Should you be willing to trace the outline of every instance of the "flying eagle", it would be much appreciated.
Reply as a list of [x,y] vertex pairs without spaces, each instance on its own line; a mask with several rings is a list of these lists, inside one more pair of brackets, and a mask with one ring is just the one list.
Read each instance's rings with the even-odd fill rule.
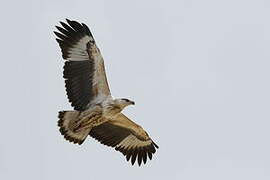
[[146,163],[147,157],[151,160],[153,155],[156,151],[157,146],[142,127],[132,121],[121,112],[126,106],[136,104],[127,98],[114,99],[111,95],[106,76],[103,58],[96,44],[92,34],[88,27],[83,23],[66,19],[67,23],[61,22],[62,27],[56,26],[59,32],[54,32],[57,37],[56,40],[58,42],[62,52],[62,56],[65,61],[63,76],[65,80],[65,85],[67,94],[69,101],[74,109],[73,111],[60,111],[58,124],[61,133],[65,139],[76,144],[82,144],[88,135],[89,135],[103,144],[114,148],[122,153],[126,158],[128,162],[131,159],[132,166],[137,159],[139,167],[142,162]]

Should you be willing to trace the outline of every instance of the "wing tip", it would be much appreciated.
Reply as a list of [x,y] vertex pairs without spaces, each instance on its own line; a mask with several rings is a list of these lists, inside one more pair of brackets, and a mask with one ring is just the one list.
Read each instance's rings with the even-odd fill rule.
[[158,149],[159,149],[159,147],[156,143],[152,141],[153,145]]
[[142,164],[146,164],[147,160],[147,159],[152,160],[153,153],[154,155],[156,151],[155,147],[156,148],[158,148],[158,145],[152,142],[150,145],[136,149],[125,150],[130,152],[126,152],[124,151],[125,149],[118,147],[115,148],[116,150],[122,152],[125,157],[126,155],[126,160],[131,162],[132,167],[135,163],[137,161],[139,168]]
[[67,18],[65,18],[66,22],[69,23],[71,22],[71,20]]

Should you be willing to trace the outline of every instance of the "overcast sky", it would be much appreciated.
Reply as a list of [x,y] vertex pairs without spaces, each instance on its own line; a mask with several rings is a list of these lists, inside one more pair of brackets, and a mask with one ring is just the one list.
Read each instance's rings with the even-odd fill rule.
[[[1,84],[0,179],[7,180],[52,180],[56,179],[75,180],[115,179],[142,180],[146,179],[195,180],[259,180],[270,179],[270,83],[270,0],[228,0],[224,1],[210,0],[138,0],[130,1],[124,0],[52,1],[1,1],[0,6],[1,34],[0,32],[1,61],[0,78]],[[110,87],[114,97],[124,97],[136,101],[136,106],[127,108],[124,113],[143,127],[160,147],[152,160],[140,167],[131,165],[122,154],[101,144],[89,137],[81,147],[68,142],[61,136],[56,125],[58,111],[71,109],[66,96],[62,74],[63,60],[53,32],[57,24],[66,18],[83,22],[90,27],[104,58]]]

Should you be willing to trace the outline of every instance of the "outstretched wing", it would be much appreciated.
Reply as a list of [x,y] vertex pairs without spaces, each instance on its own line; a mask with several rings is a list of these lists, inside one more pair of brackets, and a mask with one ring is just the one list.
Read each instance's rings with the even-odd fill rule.
[[62,56],[66,61],[64,67],[64,75],[66,87],[66,90],[68,98],[75,110],[81,111],[86,109],[89,104],[97,98],[101,101],[107,97],[110,96],[110,92],[105,72],[104,62],[101,54],[89,29],[85,24],[76,22],[77,21],[71,21],[67,19],[67,23],[61,22],[62,27],[56,26],[59,32],[54,32],[57,37],[57,42],[58,42],[62,52]]
[[140,167],[142,161],[146,164],[147,156],[151,160],[153,155],[156,151],[157,146],[151,139],[148,135],[142,128],[142,127],[138,125],[129,119],[122,113],[113,119],[108,121],[100,125],[93,128],[90,132],[90,136],[96,139],[101,143],[108,146],[115,147],[115,150],[122,152],[123,155],[126,156],[127,161],[131,160],[132,165],[135,164],[136,158]]

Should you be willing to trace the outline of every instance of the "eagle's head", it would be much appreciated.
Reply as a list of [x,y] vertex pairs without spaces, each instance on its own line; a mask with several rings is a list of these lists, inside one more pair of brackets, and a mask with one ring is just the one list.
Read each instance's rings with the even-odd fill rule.
[[135,102],[125,98],[121,98],[119,99],[115,99],[115,103],[122,108],[123,108],[129,105],[135,105]]

